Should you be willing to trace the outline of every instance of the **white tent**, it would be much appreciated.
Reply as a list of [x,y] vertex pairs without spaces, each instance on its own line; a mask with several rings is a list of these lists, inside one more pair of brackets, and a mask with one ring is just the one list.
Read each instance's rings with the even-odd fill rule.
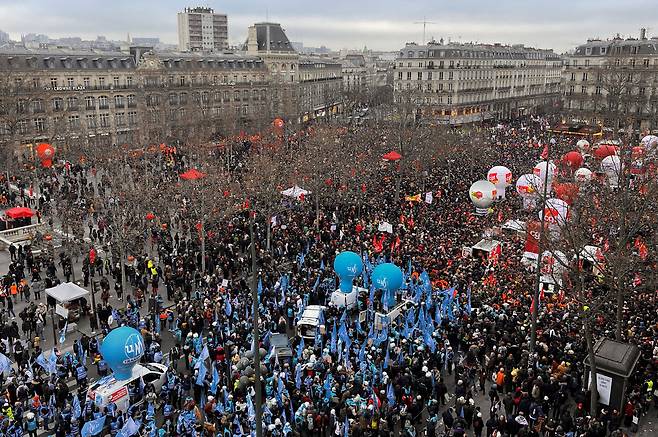
[[298,199],[303,195],[303,196],[307,196],[311,192],[309,191],[304,189],[296,185],[292,187],[285,190],[281,192],[282,195],[293,198]]
[[67,282],[45,290],[46,294],[54,299],[59,303],[70,302],[79,298],[87,296],[90,292],[74,283],[70,282]]

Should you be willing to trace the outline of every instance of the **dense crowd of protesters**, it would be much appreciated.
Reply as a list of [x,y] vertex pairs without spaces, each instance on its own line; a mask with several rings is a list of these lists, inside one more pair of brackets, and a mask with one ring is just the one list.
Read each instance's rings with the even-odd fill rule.
[[[326,205],[318,224],[315,211],[294,205],[278,214],[268,247],[266,226],[259,220],[255,226],[258,273],[259,344],[262,353],[263,435],[368,435],[537,436],[617,436],[635,432],[657,411],[658,327],[655,290],[641,287],[625,302],[624,340],[639,346],[641,357],[628,381],[623,408],[597,408],[592,416],[583,363],[588,350],[570,293],[545,297],[540,309],[535,355],[529,355],[530,310],[535,277],[522,262],[524,241],[514,235],[506,239],[494,266],[488,259],[465,257],[461,247],[478,242],[484,231],[510,218],[527,219],[514,194],[487,217],[476,216],[466,193],[471,182],[482,178],[493,164],[505,164],[516,176],[530,171],[550,138],[544,120],[469,128],[460,133],[464,142],[483,137],[492,154],[476,160],[466,151],[454,155],[448,165],[430,169],[421,184],[434,194],[432,203],[396,201],[387,165],[378,169],[381,183],[372,185],[362,208]],[[105,415],[105,432],[117,435],[132,417],[143,435],[244,435],[254,430],[255,405],[249,213],[238,213],[217,226],[203,249],[189,226],[150,227],[146,233],[156,249],[131,256],[123,267],[107,243],[112,237],[99,198],[110,183],[91,166],[65,165],[42,179],[39,199],[18,198],[5,182],[4,196],[10,205],[25,204],[50,212],[74,205],[86,212],[77,229],[106,254],[81,257],[84,287],[96,278],[101,289],[96,309],[83,302],[83,316],[95,311],[102,333],[123,323],[141,329],[147,347],[143,361],[164,363],[170,366],[160,393],[151,383],[131,385],[131,399],[144,401],[124,412],[113,406],[102,411],[86,397],[87,371],[93,366],[101,377],[109,371],[98,351],[102,336],[77,339],[71,352],[59,352],[55,370],[37,364],[39,356],[53,347],[44,343],[44,330],[49,321],[43,290],[70,278],[80,254],[38,255],[19,247],[11,250],[11,262],[2,283],[2,326],[0,350],[17,365],[2,378],[1,435],[39,434],[42,428],[57,436],[79,435],[84,424]],[[336,285],[331,265],[335,256],[345,249],[367,256],[369,266],[385,260],[402,267],[407,285],[397,298],[415,303],[382,333],[371,328],[372,309],[382,299],[378,293],[364,293],[357,309],[346,312],[328,303]],[[311,340],[294,335],[297,320],[308,305],[324,305],[324,331]],[[165,182],[185,169],[184,158],[177,154],[160,167]],[[277,333],[289,335],[292,356],[279,356],[269,340]],[[613,335],[614,316],[603,314],[594,328],[596,338]],[[416,195],[422,187],[416,178],[402,183],[403,192]],[[575,140],[564,136],[554,144],[556,151],[573,149]],[[378,231],[383,220],[394,224],[393,234]],[[29,302],[18,315],[12,308],[21,300]],[[54,204],[64,190],[69,203]],[[171,338],[172,348],[163,348],[163,338]],[[22,190],[27,186],[16,178],[12,182]],[[359,321],[359,310],[368,314],[365,322]],[[57,214],[45,215],[52,226]],[[355,283],[369,289],[361,277]],[[200,271],[204,254],[206,271]]]

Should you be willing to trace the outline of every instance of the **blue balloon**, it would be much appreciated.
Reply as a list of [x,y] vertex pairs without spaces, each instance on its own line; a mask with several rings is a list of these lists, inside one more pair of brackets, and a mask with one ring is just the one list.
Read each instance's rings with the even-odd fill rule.
[[372,281],[376,289],[381,289],[387,292],[395,292],[402,286],[403,280],[403,274],[400,268],[391,263],[384,263],[376,266],[372,274]]
[[345,251],[336,256],[334,263],[334,270],[340,280],[339,289],[344,293],[349,293],[352,291],[354,278],[360,276],[363,270],[363,262],[358,254],[350,251]]
[[114,373],[115,379],[120,380],[130,379],[132,373],[132,369],[144,354],[145,347],[141,333],[132,327],[124,326],[112,330],[103,340],[100,350],[102,356]]
[[396,291],[403,285],[403,274],[400,268],[391,263],[384,263],[375,267],[372,274],[372,282],[377,289],[382,289],[384,292],[383,300],[387,301],[389,307],[395,305],[396,301]]

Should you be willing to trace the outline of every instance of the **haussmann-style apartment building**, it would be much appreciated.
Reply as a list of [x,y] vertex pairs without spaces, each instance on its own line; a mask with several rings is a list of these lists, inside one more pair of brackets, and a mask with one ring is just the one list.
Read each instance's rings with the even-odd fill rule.
[[425,45],[410,43],[400,50],[395,63],[394,78],[395,99],[407,99],[418,106],[418,116],[430,121],[445,124],[459,124],[491,119],[507,119],[539,112],[548,107],[554,107],[560,100],[560,85],[562,73],[562,60],[554,51],[529,48],[519,45],[445,43],[432,41]]
[[130,52],[76,51],[61,49],[30,50],[23,48],[3,48],[0,52],[0,143],[26,144],[51,141],[68,143],[83,141],[102,145],[137,144],[186,138],[192,131],[204,128],[221,132],[223,126],[228,130],[247,126],[263,117],[269,117],[268,71],[262,59],[248,55],[204,53],[158,53],[133,47]]
[[637,130],[658,130],[658,37],[647,38],[646,30],[642,29],[638,38],[622,38],[618,35],[611,39],[604,40],[592,39],[579,46],[570,54],[565,57],[565,67],[563,77],[563,111],[573,119],[589,123],[595,123],[611,129],[625,129],[630,126]]

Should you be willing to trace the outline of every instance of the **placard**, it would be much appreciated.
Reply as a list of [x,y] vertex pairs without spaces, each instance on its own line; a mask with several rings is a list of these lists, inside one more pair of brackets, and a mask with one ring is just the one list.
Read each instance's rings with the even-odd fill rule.
[[[609,406],[611,390],[612,386],[612,378],[606,375],[600,374],[602,373],[597,373],[597,389],[599,397],[599,403]],[[591,385],[591,372],[588,378],[588,387],[592,386]]]
[[65,308],[59,304],[56,304],[55,311],[55,313],[59,315],[65,319],[68,319],[69,311]]

